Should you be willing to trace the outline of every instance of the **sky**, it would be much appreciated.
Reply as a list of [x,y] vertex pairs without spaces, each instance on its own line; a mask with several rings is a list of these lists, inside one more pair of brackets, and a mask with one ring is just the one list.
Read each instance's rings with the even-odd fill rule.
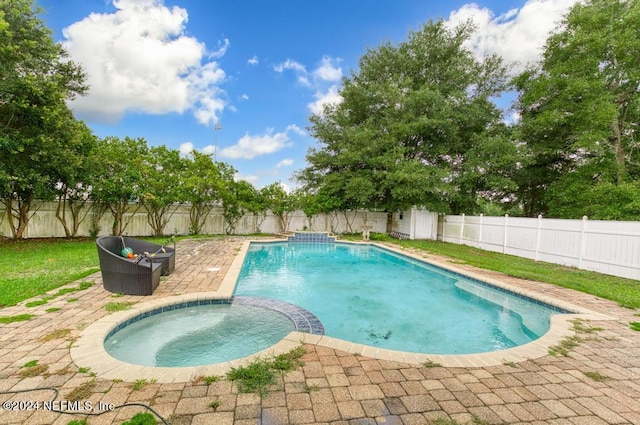
[[[291,175],[306,166],[305,156],[309,148],[317,146],[317,141],[309,135],[310,115],[321,112],[323,104],[338,102],[342,78],[358,71],[358,61],[363,54],[387,41],[396,44],[406,40],[410,31],[419,31],[423,24],[442,19],[452,26],[471,18],[478,29],[466,46],[478,56],[497,53],[509,64],[513,73],[538,60],[546,38],[576,0],[479,0],[474,3],[456,0],[333,0],[311,1],[287,0],[269,1],[251,0],[34,0],[43,10],[41,18],[52,31],[56,41],[63,43],[71,58],[86,70],[89,94],[69,103],[77,119],[83,120],[98,137],[144,138],[150,146],[165,145],[186,155],[193,150],[211,154],[238,169],[237,178],[250,181],[257,189],[279,180],[285,188],[296,187]],[[515,119],[508,110],[510,99],[508,95],[496,101],[505,111],[505,122]]]

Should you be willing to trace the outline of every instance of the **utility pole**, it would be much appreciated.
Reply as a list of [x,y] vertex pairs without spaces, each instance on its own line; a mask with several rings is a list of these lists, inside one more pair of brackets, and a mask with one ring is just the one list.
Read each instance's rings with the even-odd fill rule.
[[214,126],[215,134],[214,156],[214,163],[217,159],[218,141],[218,131],[222,129],[222,125],[218,122],[216,122]]

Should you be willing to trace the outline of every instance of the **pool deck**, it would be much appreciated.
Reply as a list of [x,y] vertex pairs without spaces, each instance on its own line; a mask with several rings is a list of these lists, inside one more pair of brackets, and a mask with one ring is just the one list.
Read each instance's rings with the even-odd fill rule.
[[[27,308],[25,303],[0,309],[0,317],[29,313],[35,315],[31,320],[0,325],[0,392],[28,390],[45,387],[59,389],[57,409],[79,408],[60,401],[84,384],[92,382],[80,399],[91,403],[91,413],[106,413],[88,418],[88,424],[119,424],[145,408],[133,405],[107,412],[99,406],[141,403],[149,405],[171,424],[290,424],[303,423],[350,424],[426,424],[446,417],[464,425],[475,419],[491,424],[640,424],[640,332],[630,330],[629,322],[640,321],[638,313],[597,297],[538,282],[517,279],[463,265],[420,252],[403,251],[519,292],[579,309],[580,325],[559,316],[550,333],[535,344],[486,356],[425,356],[361,347],[327,337],[292,334],[275,348],[276,352],[287,351],[305,341],[304,367],[285,375],[265,399],[253,394],[239,394],[234,384],[224,379],[207,385],[196,376],[220,375],[241,361],[180,371],[127,366],[104,356],[100,336],[120,320],[177,299],[224,298],[231,294],[248,238],[235,237],[179,241],[175,273],[163,280],[154,295],[146,297],[126,296],[116,297],[102,288],[99,272],[67,287],[88,281],[96,283],[88,289],[61,295],[43,305]],[[54,390],[43,389],[15,394],[0,394],[1,402],[12,401],[17,410],[0,409],[0,424],[64,424],[87,416],[55,413],[41,403],[54,399]],[[549,356],[548,347],[557,344],[570,335],[580,338],[566,356]],[[109,314],[103,306],[115,302],[135,303],[130,310]],[[29,377],[23,364],[38,359],[38,366]],[[150,382],[136,391],[131,383],[144,379]],[[41,404],[38,410],[26,410],[37,401]],[[209,406],[216,400],[216,410]]]

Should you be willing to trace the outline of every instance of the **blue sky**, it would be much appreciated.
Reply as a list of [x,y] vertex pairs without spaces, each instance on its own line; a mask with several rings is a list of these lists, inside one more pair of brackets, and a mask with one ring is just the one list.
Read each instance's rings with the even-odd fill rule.
[[[238,178],[248,180],[258,188],[279,180],[288,188],[295,186],[290,179],[293,172],[305,167],[305,153],[317,142],[308,135],[309,116],[320,109],[323,103],[340,101],[338,94],[342,77],[357,69],[359,57],[387,40],[395,43],[405,40],[410,30],[418,30],[427,21],[443,19],[452,25],[472,18],[479,28],[468,46],[479,56],[489,53],[499,53],[515,72],[538,57],[546,36],[575,0],[534,0],[478,1],[473,4],[462,1],[429,0],[326,0],[313,2],[289,0],[270,1],[160,0],[34,0],[44,11],[42,18],[54,34],[55,40],[64,43],[73,60],[84,65],[91,88],[89,94],[70,103],[77,117],[85,121],[97,136],[144,137],[150,146],[163,145],[187,153],[193,149],[212,154],[217,145],[217,159],[229,163],[238,170]],[[215,132],[214,124],[219,123],[222,128]],[[505,120],[514,119],[506,112]]]

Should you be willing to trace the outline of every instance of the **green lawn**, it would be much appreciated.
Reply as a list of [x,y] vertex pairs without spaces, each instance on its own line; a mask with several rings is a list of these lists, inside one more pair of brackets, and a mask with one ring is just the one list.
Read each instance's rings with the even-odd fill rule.
[[35,239],[18,241],[8,240],[0,241],[0,306],[9,306],[72,282],[95,272],[99,270],[97,252],[94,240],[71,240]]

